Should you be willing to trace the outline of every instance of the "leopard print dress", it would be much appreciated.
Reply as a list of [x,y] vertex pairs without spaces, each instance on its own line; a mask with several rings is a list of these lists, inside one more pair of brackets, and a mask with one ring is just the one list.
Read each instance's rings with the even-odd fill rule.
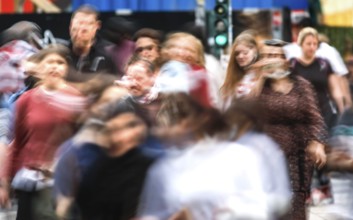
[[263,108],[265,116],[265,132],[275,140],[280,146],[286,156],[293,194],[292,201],[292,207],[288,217],[285,219],[302,220],[306,220],[306,215],[305,202],[306,198],[309,194],[312,174],[313,170],[313,164],[306,152],[306,148],[310,140],[315,140],[325,144],[327,136],[324,121],[319,111],[315,92],[313,90],[311,84],[300,76],[289,76],[293,82],[293,87],[289,93],[285,94],[277,92],[271,89],[269,83],[266,83],[262,92],[258,98]]

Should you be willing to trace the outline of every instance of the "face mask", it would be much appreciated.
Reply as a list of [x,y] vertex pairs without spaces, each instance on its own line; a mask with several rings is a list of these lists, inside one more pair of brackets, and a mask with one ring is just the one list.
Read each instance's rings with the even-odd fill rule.
[[281,79],[287,77],[290,73],[290,71],[277,71],[270,74],[268,74],[264,77],[268,78],[273,79]]

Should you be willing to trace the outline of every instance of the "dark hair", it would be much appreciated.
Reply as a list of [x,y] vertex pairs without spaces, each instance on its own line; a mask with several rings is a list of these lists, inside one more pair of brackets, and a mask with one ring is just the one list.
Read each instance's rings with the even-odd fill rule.
[[245,133],[250,130],[259,132],[263,130],[264,122],[264,117],[261,104],[257,100],[237,99],[233,99],[231,106],[224,113],[224,117],[227,118],[227,122],[231,128],[232,127],[237,126],[237,131],[236,138],[238,138]]
[[133,55],[129,60],[127,64],[126,65],[125,69],[127,69],[129,66],[139,63],[145,64],[144,65],[148,70],[150,74],[154,74],[155,68],[154,64],[148,60],[140,57],[141,56],[135,55]]
[[221,114],[217,109],[211,107],[207,107],[203,105],[197,100],[188,94],[183,92],[164,94],[162,104],[158,116],[159,116],[158,120],[165,120],[167,127],[172,126],[181,122],[185,119],[188,119],[192,121],[192,130],[196,133],[203,134],[207,134],[211,136],[228,129],[228,126]]
[[[78,126],[79,126],[87,121],[87,119],[93,119],[104,122],[104,118],[110,118],[105,115],[107,110],[111,109],[111,105],[116,103],[120,99],[128,95],[128,92],[122,88],[114,85],[107,86],[99,85],[100,83],[105,84],[101,82],[98,82],[98,85],[89,85],[97,82],[91,82],[92,80],[95,81],[100,80],[101,77],[97,77],[97,79],[93,79],[85,83],[81,84],[89,88],[79,89],[83,94],[89,97],[87,110],[82,113],[76,122]],[[108,97],[104,96],[108,94]],[[77,83],[76,86],[77,88]]]
[[27,42],[31,44],[35,44],[36,43],[34,39],[35,38],[42,38],[42,31],[40,27],[36,23],[28,21],[21,21],[16,23],[7,29],[2,33],[1,32],[0,41],[0,45],[6,44],[7,43],[13,40],[22,40]]
[[126,113],[133,113],[137,115],[139,117],[145,122],[147,126],[150,126],[151,124],[147,116],[147,112],[130,96],[126,96],[128,97],[122,98],[120,99],[115,102],[108,104],[105,109],[104,113],[102,117],[102,120],[106,122],[116,117],[121,114]]
[[263,41],[264,44],[270,46],[282,47],[288,44],[288,42],[278,39],[267,39]]
[[66,78],[67,81],[71,83],[75,84],[80,87],[80,91],[85,95],[93,95],[95,98],[97,94],[101,94],[107,87],[113,85],[113,82],[118,79],[118,77],[111,74],[104,73],[86,74],[78,74],[76,70],[72,68],[71,68]]
[[36,61],[40,62],[47,56],[51,54],[57,54],[62,57],[64,58],[68,65],[69,66],[71,66],[72,62],[70,54],[70,50],[65,46],[60,44],[55,44],[57,45],[51,45],[46,48],[41,50],[37,53],[33,59]]
[[315,25],[312,19],[308,17],[306,17],[302,18],[298,23],[298,26],[301,28],[310,27],[314,28],[315,26]]
[[144,37],[153,39],[158,46],[163,42],[163,33],[160,31],[154,29],[148,28],[142,28],[135,33],[133,37],[133,41],[137,41],[140,38]]
[[98,11],[93,5],[85,4],[83,5],[82,5],[72,13],[71,19],[73,19],[77,13],[82,13],[90,15],[94,15],[97,21],[98,19],[99,21],[99,17],[100,15]]
[[120,17],[109,17],[103,24],[102,30],[101,32],[103,37],[111,42],[118,44],[124,39],[130,39],[132,34],[135,30],[135,26],[133,22],[131,22],[124,18]]

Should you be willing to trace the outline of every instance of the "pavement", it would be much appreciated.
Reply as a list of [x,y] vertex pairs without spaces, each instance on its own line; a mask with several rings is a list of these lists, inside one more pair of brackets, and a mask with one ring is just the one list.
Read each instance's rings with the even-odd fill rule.
[[340,211],[340,209],[333,204],[329,204],[331,205],[326,205],[310,207],[308,211],[309,217],[309,219],[307,220],[353,220],[352,216],[350,219],[347,215],[346,217],[343,213],[345,212]]
[[15,220],[16,218],[16,211],[12,210],[7,211],[3,210],[0,210],[0,220]]
[[[308,220],[349,220],[349,218],[343,216],[338,214],[339,212],[333,204],[316,206],[309,207],[308,212],[309,217]],[[0,210],[0,220],[15,220],[16,218],[16,212],[14,209],[6,211],[4,210]]]

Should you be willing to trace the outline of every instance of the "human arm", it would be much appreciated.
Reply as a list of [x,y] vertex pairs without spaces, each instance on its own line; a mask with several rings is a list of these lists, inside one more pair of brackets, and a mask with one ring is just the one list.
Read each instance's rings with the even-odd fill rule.
[[9,138],[8,138],[11,128],[11,121],[13,114],[8,106],[1,106],[0,109],[0,144],[4,145],[8,145],[9,143]]
[[0,175],[1,177],[4,171],[4,165],[7,158],[7,149],[9,142],[9,136],[11,128],[11,124],[12,114],[11,110],[7,103],[5,98],[2,96],[0,96],[1,101],[0,105],[0,166],[1,164],[0,171]]
[[340,82],[341,82],[341,86],[343,93],[344,105],[344,109],[348,109],[348,108],[352,107],[353,103],[352,104],[352,99],[349,87],[349,83],[348,79],[344,76],[339,76]]
[[327,156],[327,163],[325,169],[329,171],[348,172],[353,173],[353,158],[350,154],[343,150],[332,150]]
[[[76,156],[74,155],[74,151],[73,146],[70,146],[70,143],[66,143],[66,145],[69,145],[69,149],[66,151],[59,157],[58,162],[55,168],[54,177],[54,188],[56,203],[56,207],[55,211],[59,219],[65,219],[72,204],[74,200],[79,182],[78,168]],[[64,144],[62,147],[66,147]]]
[[7,150],[8,140],[7,136],[10,129],[10,123],[11,113],[9,109],[4,107],[3,107],[1,108],[0,109],[0,166],[1,164],[0,172],[0,176],[2,177],[0,180],[0,207],[8,207],[9,205],[8,181],[4,178],[4,171],[5,173],[4,166],[3,166],[6,162],[7,157],[8,149]]
[[26,129],[25,124],[26,104],[28,97],[24,96],[26,97],[21,97],[17,102],[15,110],[15,119],[14,126],[15,132],[14,130],[15,137],[14,141],[7,147],[2,149],[2,153],[6,156],[2,162],[2,169],[0,173],[0,206],[7,206],[9,203],[9,195],[10,183],[11,179],[14,174],[15,165],[18,164],[18,156],[23,146],[23,144],[26,140]]
[[0,208],[8,208],[10,206],[9,197],[9,185],[7,179],[1,179],[0,182]]
[[306,117],[306,122],[308,126],[307,130],[308,134],[305,138],[306,138],[306,147],[305,149],[309,156],[318,167],[320,168],[325,165],[326,161],[326,155],[325,150],[327,139],[328,134],[326,129],[327,129],[322,116],[319,110],[316,95],[313,89],[311,84],[307,81],[303,79],[300,79],[302,95],[303,100],[302,101],[303,104],[302,109],[303,113]]
[[329,91],[332,98],[336,104],[338,109],[339,113],[343,113],[343,112],[345,108],[345,104],[344,87],[344,83],[342,78],[341,77],[334,74],[330,74],[328,79],[329,85]]

